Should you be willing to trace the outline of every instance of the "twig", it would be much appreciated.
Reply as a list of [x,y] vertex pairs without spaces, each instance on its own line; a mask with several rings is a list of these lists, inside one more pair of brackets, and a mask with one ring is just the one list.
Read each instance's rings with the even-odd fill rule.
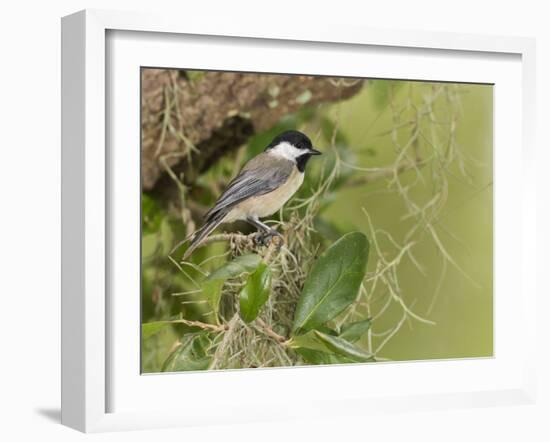
[[197,327],[206,330],[217,332],[222,332],[228,330],[228,325],[217,325],[206,323],[200,321],[180,319],[169,321],[172,323],[181,323],[193,327]]
[[203,240],[203,242],[197,247],[203,247],[209,244],[218,242],[237,241],[251,241],[258,233],[254,233],[247,235],[240,233],[222,233],[220,234],[212,235]]
[[280,344],[285,346],[288,341],[284,336],[278,334],[272,330],[272,328],[267,325],[262,319],[258,317],[256,320],[257,325],[259,325],[258,329],[266,335],[272,338]]

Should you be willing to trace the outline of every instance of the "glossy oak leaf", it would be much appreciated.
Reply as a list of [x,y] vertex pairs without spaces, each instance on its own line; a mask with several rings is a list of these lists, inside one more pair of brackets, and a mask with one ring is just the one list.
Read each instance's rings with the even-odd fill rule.
[[367,333],[371,326],[371,321],[372,320],[368,319],[363,320],[347,324],[343,326],[339,335],[342,338],[350,342],[354,342],[360,339],[363,335]]
[[246,283],[239,295],[240,311],[241,318],[247,323],[253,321],[258,315],[260,310],[268,299],[271,288],[271,272],[268,266],[262,262],[258,267],[254,273],[250,274]]
[[317,365],[325,365],[342,364],[355,363],[356,361],[337,354],[306,348],[298,348],[294,350],[302,357],[302,359],[306,362],[310,364]]
[[341,338],[324,334],[324,333],[315,330],[314,333],[317,339],[325,345],[327,349],[338,355],[342,356],[356,362],[371,362],[375,360],[372,354],[365,351],[353,344]]
[[253,273],[261,262],[261,257],[256,254],[244,254],[226,263],[221,267],[213,271],[206,279],[206,281],[223,280],[234,278],[244,273]]
[[261,257],[256,254],[246,254],[238,257],[226,263],[222,266],[211,273],[201,284],[203,292],[217,319],[219,309],[219,305],[222,293],[222,287],[227,279],[235,278],[245,273],[253,273],[261,262]]
[[369,243],[367,237],[361,232],[352,232],[343,236],[324,252],[314,264],[306,280],[296,308],[292,330],[294,334],[306,332],[310,330],[317,329],[340,313],[355,300],[366,271],[369,249]]

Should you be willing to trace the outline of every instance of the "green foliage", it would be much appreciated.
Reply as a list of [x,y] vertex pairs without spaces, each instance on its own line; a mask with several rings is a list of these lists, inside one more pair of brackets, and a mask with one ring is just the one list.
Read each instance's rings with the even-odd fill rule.
[[229,279],[235,278],[245,273],[253,273],[257,269],[261,262],[261,257],[256,254],[246,254],[237,257],[212,272],[202,283],[201,287],[206,298],[216,317],[218,317],[220,301],[224,282]]
[[201,286],[204,295],[213,312],[216,319],[218,318],[220,301],[221,300],[222,290],[225,280],[220,280],[217,279],[213,280],[204,280]]
[[210,342],[206,333],[199,333],[188,336],[185,343],[178,345],[174,351],[169,356],[164,363],[162,367],[162,372],[181,371],[194,371],[207,369],[211,361],[211,356],[207,353]]
[[[360,284],[365,275],[369,244],[365,234],[354,232],[342,236],[314,262],[302,290],[293,319],[295,335],[284,344],[293,350],[304,362],[315,364],[370,362],[374,357],[354,344],[370,327],[370,320],[361,320],[332,329],[328,323],[352,304],[357,296]],[[259,254],[245,253],[223,264],[211,272],[201,283],[202,293],[215,314],[216,323],[220,325],[219,306],[224,283],[229,280],[243,281],[237,296],[239,307],[238,313],[244,324],[250,324],[257,319],[269,298],[272,287],[272,270]],[[215,354],[219,344],[219,336],[223,336],[224,328],[218,325],[185,322],[183,336],[177,346],[166,358],[162,366],[162,371],[184,371],[209,369],[215,361]],[[167,325],[183,322],[180,319],[142,323],[142,337],[145,341],[156,335]],[[194,331],[198,328],[204,328],[200,332]]]
[[[183,192],[180,208],[145,193],[142,199],[142,359],[144,372],[241,368],[314,364],[340,364],[372,362],[376,358],[430,351],[398,329],[404,324],[416,321],[430,323],[417,314],[424,313],[429,293],[440,279],[433,264],[427,267],[424,286],[411,287],[412,275],[426,263],[426,248],[417,248],[438,226],[447,195],[446,170],[453,158],[461,158],[455,133],[459,107],[457,86],[414,82],[371,80],[360,96],[334,104],[311,104],[308,90],[291,98],[304,105],[298,113],[284,116],[274,127],[253,136],[239,153],[224,155]],[[232,240],[212,242],[196,250],[189,262],[179,262],[184,246],[172,253],[172,248],[187,236],[191,220],[198,222],[201,213],[211,205],[245,162],[265,149],[272,138],[288,128],[305,131],[324,155],[309,162],[304,181],[296,195],[270,220],[284,236],[284,246],[279,250],[254,244],[247,235],[252,227],[238,223],[222,227]],[[282,102],[279,88],[272,85],[266,93],[265,104],[276,109]],[[384,347],[394,336],[407,342],[397,354],[395,345]],[[188,72],[187,78],[194,85],[201,81],[201,72]],[[476,124],[481,111],[467,113]],[[433,258],[440,266],[441,254]],[[455,166],[457,177],[462,172]]]
[[152,258],[158,253],[165,254],[172,243],[173,239],[173,233],[168,219],[166,215],[153,199],[148,194],[142,194],[142,256],[145,258]]
[[293,333],[300,333],[317,328],[334,318],[354,301],[366,272],[369,249],[369,243],[365,235],[359,232],[353,232],[345,235],[337,241],[316,261],[307,278],[295,312],[293,327]]
[[261,256],[251,253],[249,254],[241,255],[212,272],[206,279],[207,281],[220,280],[225,280],[237,277],[244,273],[250,273],[254,272],[261,262]]
[[156,322],[143,323],[142,326],[142,339],[147,339],[155,335],[163,328],[171,324],[171,321],[154,321]]
[[300,348],[295,349],[296,353],[300,355],[307,363],[317,365],[344,364],[357,362],[356,361],[334,353],[328,353],[324,351],[316,350],[308,348]]
[[250,274],[246,283],[239,295],[240,311],[241,318],[248,323],[256,319],[261,308],[265,304],[268,299],[271,287],[271,281],[272,277],[270,269],[263,261],[258,267],[254,273]]
[[336,336],[330,331],[326,333],[319,330],[314,330],[304,334],[293,337],[290,342],[290,346],[307,362],[315,364],[347,363],[358,362],[370,362],[374,361],[373,355],[363,350],[340,336]]
[[367,333],[371,326],[372,322],[370,319],[363,320],[344,325],[338,336],[350,342],[354,342],[358,340]]
[[163,216],[158,206],[153,198],[143,192],[141,197],[142,223],[142,234],[146,235],[155,232],[157,232],[160,226]]
[[370,362],[374,360],[373,355],[339,337],[327,335],[317,330],[313,330],[317,339],[325,345],[327,349],[336,354],[350,359],[357,362]]
[[142,299],[142,318],[144,323],[162,320],[180,313],[180,307],[173,301],[172,293],[188,289],[185,275],[174,271],[174,265],[167,257],[174,244],[176,238],[180,238],[185,234],[183,226],[172,218],[165,209],[161,207],[151,195],[142,192],[141,200],[142,204],[142,226],[141,248],[142,268],[141,277]]

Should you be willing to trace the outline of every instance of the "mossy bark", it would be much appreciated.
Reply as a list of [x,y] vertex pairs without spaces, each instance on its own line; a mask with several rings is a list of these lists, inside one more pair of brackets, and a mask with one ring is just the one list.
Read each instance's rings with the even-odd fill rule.
[[224,155],[236,149],[243,144],[253,135],[270,128],[285,115],[295,112],[305,105],[311,105],[342,100],[351,97],[359,91],[364,82],[324,77],[234,73],[224,72],[203,72],[162,69],[143,69],[141,76],[142,83],[141,112],[142,143],[141,147],[142,187],[146,192],[170,183],[166,175],[166,166],[171,167],[178,176],[183,175],[184,184],[192,184],[197,177]]

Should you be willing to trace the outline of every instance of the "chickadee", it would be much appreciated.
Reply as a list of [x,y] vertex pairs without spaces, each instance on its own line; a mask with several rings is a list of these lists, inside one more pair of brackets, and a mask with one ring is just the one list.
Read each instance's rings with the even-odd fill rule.
[[298,131],[291,130],[282,133],[273,139],[264,151],[247,162],[237,177],[231,181],[214,206],[205,214],[205,223],[194,235],[189,246],[182,259],[187,258],[214,229],[221,224],[242,220],[247,222],[263,233],[263,239],[281,235],[275,230],[260,221],[260,219],[274,214],[284,205],[303,183],[306,165],[311,156],[321,154],[319,150],[314,149],[310,140],[307,136]]

